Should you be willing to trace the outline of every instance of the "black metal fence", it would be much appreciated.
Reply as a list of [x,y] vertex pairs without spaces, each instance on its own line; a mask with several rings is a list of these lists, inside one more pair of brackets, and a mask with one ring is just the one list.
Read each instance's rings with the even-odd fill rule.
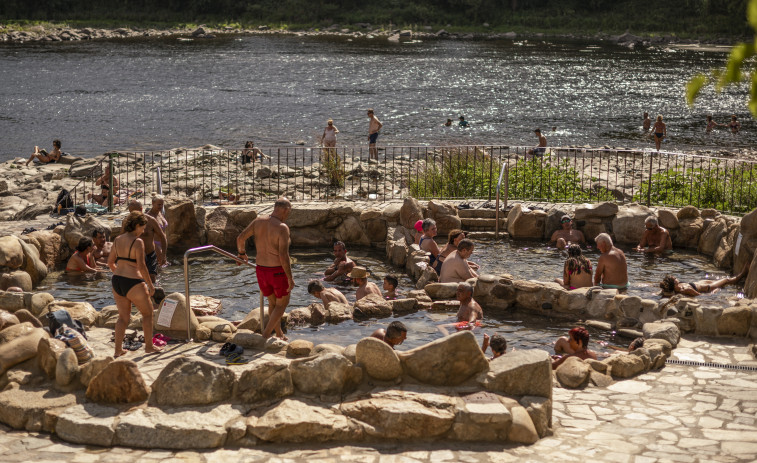
[[189,198],[200,204],[253,203],[271,200],[283,194],[296,201],[330,201],[342,199],[391,200],[410,196],[420,199],[494,199],[500,167],[507,163],[507,195],[509,199],[555,202],[589,202],[605,200],[661,206],[712,208],[728,213],[743,214],[757,206],[757,162],[668,152],[564,148],[549,148],[541,155],[532,155],[528,147],[488,146],[390,146],[379,149],[379,161],[369,159],[368,147],[323,148],[322,147],[264,147],[257,151],[213,149],[109,153],[98,161],[74,190],[76,201],[80,202],[91,194],[108,194],[97,183],[106,165],[112,164],[115,179],[114,205],[123,204],[131,198],[149,197],[159,191],[158,172],[162,175],[162,194]]

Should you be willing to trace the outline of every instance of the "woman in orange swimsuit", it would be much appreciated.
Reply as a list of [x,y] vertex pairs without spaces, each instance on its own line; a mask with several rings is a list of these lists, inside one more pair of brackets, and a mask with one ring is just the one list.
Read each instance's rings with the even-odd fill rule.
[[90,238],[82,237],[79,241],[75,252],[68,261],[66,267],[66,272],[75,273],[95,273],[98,271],[96,263],[92,255],[92,251],[94,250],[93,242]]

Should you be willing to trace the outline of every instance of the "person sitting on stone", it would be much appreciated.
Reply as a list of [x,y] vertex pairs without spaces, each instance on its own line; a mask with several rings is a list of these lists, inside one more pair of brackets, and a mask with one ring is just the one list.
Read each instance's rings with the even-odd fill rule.
[[462,239],[458,245],[458,250],[450,254],[443,263],[439,278],[441,283],[448,283],[450,282],[459,283],[478,276],[475,270],[469,264],[467,259],[471,256],[474,250],[474,246],[473,242],[467,239]]
[[597,359],[597,353],[588,349],[590,337],[589,332],[584,327],[575,327],[570,330],[568,337],[561,337],[555,343],[555,353],[564,355],[557,355],[553,356],[552,368],[555,369],[563,363],[568,357],[573,356],[583,359]]
[[[463,230],[458,229],[454,229],[449,232],[448,237],[448,242],[445,246],[441,251],[439,255],[438,260],[443,263],[446,258],[452,253],[456,251],[460,242],[468,236]],[[468,261],[468,265],[474,270],[478,270],[480,268],[476,263]]]
[[435,270],[438,274],[441,270],[441,262],[437,259],[440,253],[440,249],[434,239],[437,234],[437,227],[436,222],[432,219],[428,218],[423,220],[422,225],[423,234],[419,241],[419,245],[422,250],[429,253],[429,266]]
[[112,195],[114,204],[118,203],[118,193],[120,184],[118,177],[112,175],[110,166],[106,166],[103,175],[96,180],[95,185],[100,186],[102,192],[98,195],[90,195],[90,199],[94,202],[102,206],[107,206],[111,179],[113,184],[113,190]]
[[314,280],[308,283],[308,293],[316,297],[321,299],[325,308],[328,309],[330,302],[340,302],[345,304],[349,304],[348,300],[340,291],[335,288],[326,288],[319,280]]
[[401,321],[393,321],[388,326],[386,330],[382,329],[376,329],[370,336],[385,342],[394,349],[395,346],[403,343],[407,336],[407,328]]
[[586,241],[583,233],[579,230],[572,228],[573,222],[570,216],[566,215],[563,215],[560,222],[561,224],[561,229],[555,231],[550,238],[550,242],[555,244],[558,249],[562,250],[566,248],[571,244],[585,245]]
[[105,229],[98,227],[93,230],[92,235],[92,239],[94,247],[92,252],[93,260],[97,263],[107,264],[107,260],[112,248],[112,242],[108,242],[105,233]]
[[367,277],[371,274],[363,267],[354,267],[348,275],[352,280],[354,285],[358,287],[356,291],[356,300],[359,300],[370,294],[375,294],[383,297],[380,290],[376,284],[368,281]]
[[484,353],[486,353],[487,348],[491,347],[492,352],[492,356],[491,360],[498,358],[506,353],[507,346],[507,342],[504,336],[497,334],[494,335],[490,338],[488,334],[484,334],[483,340],[481,348]]
[[599,258],[597,268],[594,277],[594,286],[601,286],[605,289],[617,289],[621,290],[626,289],[629,285],[628,280],[626,259],[623,251],[613,246],[611,237],[606,233],[601,233],[595,239],[598,248],[602,254]]
[[718,292],[720,288],[730,284],[735,284],[748,275],[749,267],[748,261],[742,271],[737,275],[733,277],[720,279],[716,280],[706,279],[688,283],[682,283],[674,276],[669,274],[665,276],[663,280],[660,284],[664,295],[680,294],[693,297],[698,296],[704,293],[713,293]]
[[384,277],[383,284],[384,294],[384,298],[388,300],[393,300],[398,298],[396,291],[398,285],[398,281],[397,277],[391,274],[389,274]]
[[333,281],[339,283],[348,283],[347,276],[353,269],[356,265],[354,261],[348,257],[345,243],[341,241],[336,241],[333,246],[333,252],[335,256],[334,262],[324,272],[325,276],[324,281]]
[[648,253],[662,253],[672,249],[672,242],[669,231],[659,225],[657,218],[650,216],[645,219],[645,225],[646,229],[643,235],[640,243],[635,249],[636,251]]
[[35,151],[29,158],[26,163],[26,167],[36,158],[39,162],[43,164],[54,163],[60,162],[61,157],[63,153],[61,151],[61,142],[59,139],[53,140],[53,149],[49,154],[45,149],[40,150],[38,146],[35,146]]
[[89,237],[81,237],[75,251],[68,261],[66,267],[66,272],[75,273],[95,273],[98,271],[97,264],[92,255],[93,247],[93,242]]
[[568,258],[564,265],[563,278],[558,278],[554,281],[570,290],[592,286],[592,265],[589,259],[582,255],[582,251],[579,245],[575,244],[571,244],[568,249]]
[[528,151],[528,155],[538,156],[542,156],[545,154],[547,145],[547,140],[545,136],[541,132],[540,128],[536,128],[534,131],[535,135],[538,137],[539,141],[538,145],[532,149]]

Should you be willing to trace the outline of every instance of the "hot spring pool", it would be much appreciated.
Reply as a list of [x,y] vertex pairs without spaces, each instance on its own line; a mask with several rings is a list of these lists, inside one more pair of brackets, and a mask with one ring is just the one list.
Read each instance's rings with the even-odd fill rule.
[[[230,260],[211,253],[191,256],[190,261],[190,288],[192,294],[201,294],[223,300],[223,309],[219,316],[229,320],[240,320],[253,308],[258,306],[259,294],[253,267],[236,265]],[[541,242],[504,241],[500,242],[478,242],[471,260],[478,262],[483,272],[492,274],[511,273],[515,278],[548,281],[561,275],[564,258],[556,249],[547,247]],[[406,350],[443,337],[437,326],[454,321],[454,313],[420,311],[386,319],[344,322],[340,324],[289,328],[290,338],[307,339],[315,343],[352,344],[395,319],[401,320],[410,330],[407,340],[398,349]],[[630,287],[627,294],[655,300],[660,298],[658,283],[666,273],[672,273],[684,281],[722,277],[726,274],[709,263],[707,259],[692,252],[676,250],[673,254],[663,257],[647,256],[624,249],[628,260]],[[574,322],[515,311],[504,315],[485,316],[482,327],[474,332],[480,340],[484,333],[505,335],[509,347],[551,349],[552,342],[574,326]],[[52,293],[58,299],[89,302],[97,309],[113,304],[109,274],[90,279],[54,271],[36,289]],[[292,294],[289,309],[305,306],[318,300],[307,293],[307,281],[322,277],[323,270],[332,262],[333,256],[325,250],[318,252],[294,249],[292,253],[296,260],[292,267],[296,286]],[[393,272],[400,280],[400,292],[415,288],[403,270],[385,263],[383,252],[367,249],[351,249],[348,255],[370,270],[372,280],[381,287],[383,276]],[[184,292],[183,256],[173,256],[170,266],[163,269],[158,282],[167,292]],[[613,333],[590,329],[593,339],[626,346],[630,340],[615,337]],[[738,294],[737,286],[728,286],[716,294],[699,297],[720,300]],[[354,287],[337,286],[349,299],[354,302]],[[595,267],[599,254],[598,250],[590,249],[585,253]]]

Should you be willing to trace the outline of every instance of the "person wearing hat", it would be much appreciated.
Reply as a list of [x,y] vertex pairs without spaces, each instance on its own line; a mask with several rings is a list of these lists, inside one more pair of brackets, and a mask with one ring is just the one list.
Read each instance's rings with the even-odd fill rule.
[[561,229],[555,231],[550,238],[550,243],[555,243],[557,248],[560,250],[566,249],[571,244],[585,245],[586,241],[582,232],[572,228],[573,221],[569,215],[563,215],[560,221],[561,225]]
[[414,226],[414,230],[416,231],[414,238],[414,243],[420,245],[420,242],[423,236],[423,220],[421,219],[416,222]]
[[368,282],[368,277],[370,274],[365,267],[354,267],[348,275],[353,281],[354,285],[358,287],[356,291],[356,301],[370,294],[375,294],[382,297],[382,293],[376,284],[372,282]]

